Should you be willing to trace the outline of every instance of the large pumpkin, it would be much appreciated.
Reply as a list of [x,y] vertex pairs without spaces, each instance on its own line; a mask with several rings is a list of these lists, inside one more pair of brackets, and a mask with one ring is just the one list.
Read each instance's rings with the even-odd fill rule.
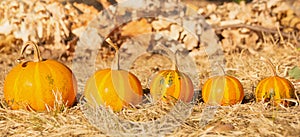
[[21,108],[32,109],[38,111],[42,111],[48,109],[46,107],[53,108],[56,101],[61,101],[68,106],[72,106],[76,98],[76,90],[77,92],[76,80],[73,74],[70,69],[61,63],[54,60],[43,60],[40,55],[40,52],[36,44],[32,42],[28,42],[22,47],[21,54],[22,55],[28,46],[33,46],[35,52],[34,55],[34,61],[30,61],[22,62],[13,68],[8,74],[5,79],[4,86],[4,95],[5,99],[9,106],[13,109],[23,109]]
[[264,101],[262,102],[267,102],[271,100],[275,103],[275,105],[283,104],[284,105],[289,105],[290,103],[288,102],[291,102],[285,99],[288,99],[295,98],[295,89],[292,83],[288,80],[282,77],[279,77],[276,73],[275,67],[274,66],[271,62],[270,60],[264,59],[269,65],[271,67],[273,74],[273,76],[268,77],[261,80],[258,84],[255,91],[256,100],[257,102]]
[[180,100],[185,102],[189,102],[193,99],[194,91],[193,84],[190,78],[185,74],[181,72],[176,68],[175,70],[164,70],[160,71],[151,79],[150,88],[150,93],[154,100],[159,100],[161,99],[165,101],[170,100]]
[[223,75],[221,76],[215,76],[211,78],[208,79],[204,84],[202,88],[202,97],[204,102],[209,104],[212,105],[223,105],[221,106],[228,105],[233,105],[241,102],[244,96],[244,93],[242,85],[239,80],[232,76],[227,75]]
[[92,75],[88,80],[86,84],[85,89],[84,95],[88,103],[94,105],[103,105],[107,106],[111,108],[116,112],[121,110],[130,104],[135,105],[142,102],[143,93],[142,91],[142,87],[140,82],[136,76],[130,72],[123,70],[119,69],[118,47],[111,42],[109,38],[106,41],[116,49],[116,53],[117,63],[118,68],[114,70],[115,69],[107,69],[99,70]]

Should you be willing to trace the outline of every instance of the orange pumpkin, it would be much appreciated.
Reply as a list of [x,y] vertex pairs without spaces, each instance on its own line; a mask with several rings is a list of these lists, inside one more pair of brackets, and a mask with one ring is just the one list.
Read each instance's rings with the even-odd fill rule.
[[173,65],[171,70],[162,70],[155,74],[152,78],[149,86],[150,88],[150,93],[154,101],[161,100],[165,101],[166,102],[171,101],[175,101],[179,100],[187,103],[191,101],[193,99],[194,93],[194,89],[192,81],[185,73],[179,71],[177,67],[177,54],[180,52],[176,51],[175,53],[171,52],[171,50],[165,50],[167,51],[169,55],[173,55],[174,56]]
[[282,77],[279,77],[276,73],[275,67],[274,66],[271,62],[271,61],[267,59],[262,59],[267,63],[269,64],[272,70],[273,74],[273,76],[268,77],[261,80],[258,84],[255,91],[256,101],[258,102],[262,101],[266,102],[271,100],[274,101],[275,105],[281,104],[285,105],[289,105],[290,103],[289,104],[290,101],[284,99],[288,99],[295,98],[295,89],[292,83],[288,80]]
[[33,46],[35,52],[34,55],[34,61],[30,61],[22,62],[13,68],[8,74],[5,79],[4,88],[4,95],[5,99],[9,106],[13,109],[23,109],[21,108],[32,109],[38,111],[44,111],[48,107],[53,109],[56,99],[62,99],[63,103],[69,106],[73,105],[76,98],[76,94],[77,90],[76,80],[73,74],[70,69],[61,63],[54,60],[43,60],[40,55],[40,52],[36,44],[32,42],[28,42],[22,47],[21,54],[22,56],[25,50],[29,46]]
[[244,93],[242,85],[239,80],[232,76],[224,75],[222,76],[216,76],[208,79],[204,84],[202,88],[202,97],[204,102],[209,104],[212,105],[223,105],[221,106],[228,105],[233,105],[241,102],[244,96]]
[[185,74],[181,72],[176,68],[175,70],[164,70],[160,71],[151,79],[150,88],[150,93],[154,100],[158,100],[161,99],[165,101],[170,100],[180,100],[185,102],[189,102],[193,99],[194,91],[193,84],[190,78]]
[[[86,84],[85,89],[84,95],[88,103],[94,105],[104,105],[112,108],[116,112],[121,111],[122,109],[130,104],[135,105],[142,102],[142,95],[143,95],[141,83],[135,75],[129,72],[124,70],[120,70],[118,66],[117,70],[107,69],[99,70],[92,75],[88,80]],[[109,38],[106,41],[116,49],[116,53],[117,65],[119,66],[118,51],[118,47],[111,42]]]

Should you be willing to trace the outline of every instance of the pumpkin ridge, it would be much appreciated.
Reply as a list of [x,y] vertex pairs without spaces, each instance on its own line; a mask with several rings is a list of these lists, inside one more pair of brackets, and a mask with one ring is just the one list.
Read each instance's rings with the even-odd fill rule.
[[235,103],[241,103],[239,102],[238,101],[238,100],[242,100],[244,98],[242,98],[244,93],[243,88],[240,88],[241,83],[240,83],[238,79],[234,77],[229,77],[229,79],[234,86],[232,86],[240,91],[242,92],[233,92],[235,96],[235,99],[233,99]]
[[[100,101],[103,101],[103,104],[106,104],[105,100],[104,102],[105,98],[104,100],[103,95],[101,95],[101,92],[104,92],[100,90],[104,90],[101,88],[104,87],[105,83],[105,82],[102,81],[105,80],[106,80],[110,82],[111,82],[111,71],[109,71],[109,69],[104,70],[107,71],[106,73],[99,71],[99,73],[96,73],[98,74],[94,77],[95,81],[93,82],[95,82],[97,87],[95,88],[97,88],[95,92],[98,93],[99,97],[100,97]],[[106,74],[102,77],[104,78],[101,78],[102,74],[102,73]],[[97,83],[100,83],[98,86]],[[113,91],[116,89],[112,89]],[[110,80],[107,80],[108,78]]]
[[[88,101],[89,100],[90,100],[90,103],[93,104],[97,104],[97,102],[103,103],[102,97],[100,95],[99,90],[98,92],[97,78],[100,72],[101,73],[100,71],[99,71],[94,74],[96,75],[94,75],[89,78],[85,87],[85,91],[84,94]],[[89,97],[90,99],[88,99]]]
[[[57,73],[52,70],[52,67],[48,66],[51,64],[47,64],[41,61],[39,62],[33,62],[37,65],[34,66],[36,67],[35,70],[36,74],[35,75],[35,79],[36,85],[38,85],[36,90],[34,91],[41,91],[43,92],[39,92],[39,96],[34,96],[37,98],[34,100],[38,100],[43,103],[43,106],[39,106],[37,103],[38,109],[38,110],[43,109],[47,108],[45,107],[50,107],[52,108],[54,106],[55,102],[56,101],[54,96],[55,92],[57,92],[58,89],[54,89],[54,87],[58,88],[55,79],[57,79],[58,78],[52,75]],[[48,81],[53,84],[50,86],[48,85]],[[49,87],[47,88],[41,88],[43,87]],[[46,74],[46,78],[45,75],[42,74]],[[52,99],[53,101],[53,102],[51,101]],[[44,82],[47,81],[46,83]]]
[[287,81],[286,84],[287,82],[290,88],[289,91],[290,94],[289,95],[288,93],[289,97],[294,98],[296,97],[294,90],[295,92],[295,88],[293,84],[291,84],[293,83],[288,80],[285,81]]
[[[117,96],[122,102],[123,103],[128,104],[128,101],[125,99],[127,99],[125,94],[127,89],[128,90],[130,90],[125,88],[127,88],[126,85],[125,80],[119,80],[121,79],[125,79],[127,76],[127,80],[130,80],[129,79],[129,73],[127,73],[128,75],[126,76],[126,72],[122,70],[119,70],[115,71],[113,69],[111,75],[113,75],[113,72],[115,72],[117,76],[118,77],[115,77],[119,79],[116,79],[118,83],[118,85],[117,83],[118,87],[114,86],[115,92]],[[113,84],[114,85],[114,79],[111,79]],[[131,84],[129,83],[128,83],[129,85]],[[128,82],[130,81],[126,81]]]
[[[138,96],[142,96],[143,94],[143,92],[138,89],[142,89],[141,85],[139,84],[130,84],[135,82],[133,81],[138,81],[140,82],[138,78],[130,72],[129,71],[130,76],[129,74],[129,84],[132,91],[130,91],[134,93],[134,97],[135,97],[133,101],[135,105],[136,103],[135,101],[139,102],[141,101],[137,101],[136,98]],[[138,91],[137,93],[135,92]]]
[[[294,91],[295,91],[294,85],[292,84],[293,83],[287,80],[286,81],[288,82],[285,82],[289,84],[288,85],[290,88],[288,90],[290,94],[287,94],[290,96],[288,97],[295,98],[295,96],[296,96]],[[291,91],[291,92],[290,93],[290,91]]]
[[[187,91],[188,91],[190,90],[188,86],[187,87],[186,89],[183,89],[183,86],[180,85],[186,85],[190,84],[188,80],[188,77],[183,73],[179,74],[181,75],[177,74],[181,77],[179,81],[180,84],[177,84],[181,87],[179,88],[180,90],[178,97],[178,98],[182,100],[186,100],[190,97],[186,95]],[[184,92],[181,92],[182,91]]]
[[212,78],[210,78],[205,82],[208,84],[204,84],[202,88],[202,92],[201,90],[202,94],[202,99],[206,102],[208,102],[208,98],[206,98],[210,96],[206,94],[210,93],[209,94],[211,93],[209,92],[208,93],[203,91],[209,91],[210,91],[210,89],[211,91],[210,86],[207,86],[211,84]]
[[[114,103],[109,105],[113,105],[111,106],[115,105],[121,107],[120,109],[122,109],[125,103],[126,106],[127,104],[128,103],[124,100],[125,98],[124,94],[126,90],[125,88],[125,84],[123,80],[119,80],[124,78],[123,75],[123,70],[119,70],[119,67],[118,70],[111,70],[110,77],[109,76],[110,81],[113,86],[113,90],[116,97],[114,101],[109,103]],[[114,74],[117,77],[113,77]],[[117,84],[114,82],[118,82]],[[117,85],[119,86],[115,86],[115,84]],[[116,53],[118,53],[117,51]],[[114,102],[115,101],[117,102]]]
[[[17,105],[21,105],[22,106],[18,108],[25,108],[29,107],[34,108],[30,106],[37,106],[37,103],[40,100],[36,100],[38,101],[33,103],[32,102],[37,99],[35,92],[37,90],[37,86],[35,86],[36,84],[36,80],[35,76],[37,75],[34,67],[35,66],[35,62],[28,62],[26,67],[24,69],[22,66],[23,71],[20,75],[21,81],[28,80],[32,85],[31,91],[26,88],[24,90],[24,83],[20,83],[17,85],[18,89],[16,96],[18,97],[18,100]],[[29,94],[32,98],[30,98],[26,101],[24,101],[26,97],[27,99]],[[29,80],[29,77],[33,77],[33,79]],[[34,71],[28,71],[32,69]],[[33,97],[35,99],[32,99]],[[20,88],[21,87],[23,88]]]
[[[169,72],[165,70],[163,70],[162,73],[158,74],[161,75],[157,78],[161,77],[159,78],[164,81],[164,84],[162,85],[165,85],[165,83],[168,83],[168,78]],[[167,93],[167,89],[169,89],[165,86],[158,86],[161,87],[159,93],[163,96],[161,97],[165,97]],[[160,83],[159,83],[160,85],[162,84]],[[164,92],[161,92],[162,91]]]
[[[31,104],[30,107],[32,108],[36,108],[37,110],[42,109],[41,106],[37,105],[42,101],[44,104],[46,102],[43,102],[43,99],[39,98],[44,96],[43,95],[42,93],[44,92],[35,92],[41,90],[41,86],[42,88],[40,81],[41,83],[39,67],[40,64],[37,62],[38,63],[33,62],[35,65],[33,69],[34,70],[34,74],[33,74],[35,87],[33,91],[32,92],[34,93],[33,97],[35,101],[34,100],[33,102],[31,98],[30,103]],[[34,106],[36,107],[31,107]]]
[[268,88],[269,86],[270,79],[273,77],[268,77],[270,78],[266,78],[264,82],[265,84],[266,85],[262,85],[261,84],[262,88],[260,92],[261,92],[260,100],[264,100],[263,101],[267,98],[269,98],[268,95],[269,93],[270,95],[269,90],[271,89]]
[[181,91],[182,90],[181,87],[181,82],[183,81],[181,77],[181,80],[179,74],[181,72],[173,72],[174,76],[175,77],[173,83],[174,81],[173,85],[175,86],[174,94],[173,92],[173,97],[176,98],[180,99],[179,96],[180,98],[180,93],[183,92],[185,92],[185,90]]
[[[221,76],[217,76],[215,80],[212,80],[212,88],[210,88],[211,91],[209,97],[208,102],[213,101],[212,103],[215,103],[220,104],[223,100],[224,94],[224,84],[222,84],[223,87],[218,87],[220,86],[219,83],[220,79],[222,78]],[[222,90],[221,91],[219,95],[218,97],[218,90]]]
[[260,101],[258,100],[262,97],[259,96],[263,96],[261,95],[265,93],[261,92],[264,90],[262,90],[263,86],[262,83],[267,79],[264,79],[260,81],[257,85],[255,91],[256,101]]
[[[284,79],[280,79],[281,84],[283,85],[284,91],[290,91],[290,88],[293,86],[291,86],[289,81]],[[284,93],[280,96],[285,98],[280,98],[282,99],[289,98],[293,97],[289,94],[291,92],[286,92],[284,95]]]
[[235,99],[233,99],[235,103],[241,103],[237,101],[239,100],[242,100],[241,95],[243,94],[243,90],[241,90],[239,85],[237,84],[240,84],[241,85],[239,81],[240,80],[238,80],[235,78],[231,77],[230,79],[232,83],[234,88],[239,91],[241,92],[236,92],[238,91],[234,92],[233,92],[235,96]]
[[[16,71],[17,73],[18,74],[13,76],[16,76],[16,80],[13,81],[14,82],[13,87],[13,91],[18,91],[13,93],[15,94],[13,95],[15,98],[11,100],[6,100],[11,103],[12,103],[12,108],[14,108],[15,104],[16,103],[20,103],[15,101],[20,100],[20,96],[19,98],[20,93],[18,92],[20,92],[18,83],[16,82],[19,81],[22,73],[22,71],[17,71],[16,69],[12,71]],[[10,99],[12,95],[9,95],[9,97]],[[8,82],[9,82],[13,80],[8,80]],[[5,91],[4,95],[6,93]]]
[[275,93],[273,98],[275,102],[276,102],[280,103],[281,101],[281,99],[288,97],[281,91],[285,91],[286,89],[286,88],[283,83],[282,79],[278,76],[275,76],[274,79],[275,79],[274,82],[274,89],[275,87],[274,93]]
[[[225,79],[224,82],[223,98],[222,103],[223,103],[227,105],[230,104],[231,100],[232,102],[232,97],[230,96],[234,96],[234,97],[236,96],[235,92],[230,91],[232,90],[231,87],[236,88],[233,86],[235,86],[231,80],[231,79],[230,77],[226,75],[224,78]],[[226,91],[228,92],[225,92]],[[234,95],[231,95],[232,94]]]
[[[44,101],[48,102],[48,100],[52,100],[56,98],[61,99],[64,101],[69,101],[64,103],[68,104],[73,103],[75,99],[70,99],[76,97],[74,96],[75,89],[69,89],[65,86],[67,86],[67,83],[73,83],[73,78],[73,77],[71,74],[72,80],[72,81],[68,82],[66,79],[62,79],[62,81],[57,81],[57,79],[61,79],[60,77],[64,78],[69,77],[70,77],[68,73],[62,71],[68,71],[68,72],[70,71],[66,69],[66,67],[61,64],[62,63],[51,61],[53,60],[47,60],[39,63],[48,69],[48,76],[44,77],[43,78],[49,82],[47,87],[51,87],[49,86],[52,85],[50,91],[47,92],[49,97],[48,97],[44,95]],[[70,95],[67,96],[68,93],[69,95],[72,90],[73,91],[72,95]],[[55,104],[51,104],[52,108],[54,105]],[[53,81],[52,82],[50,78],[52,78]],[[58,95],[60,96],[56,97],[54,96]],[[73,86],[74,85],[70,86],[73,87]],[[56,87],[56,89],[53,88]],[[55,69],[52,68],[57,68]],[[58,101],[60,101],[59,99]],[[62,85],[64,86],[61,86]],[[60,94],[57,94],[58,93]]]

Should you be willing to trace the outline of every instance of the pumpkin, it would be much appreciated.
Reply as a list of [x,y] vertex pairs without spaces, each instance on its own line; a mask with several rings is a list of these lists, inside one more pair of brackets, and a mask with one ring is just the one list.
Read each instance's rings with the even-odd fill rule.
[[275,67],[272,62],[268,59],[262,58],[262,60],[266,62],[271,68],[273,75],[274,76],[270,76],[263,79],[259,82],[255,90],[255,94],[256,100],[257,102],[264,101],[262,102],[267,102],[272,100],[275,105],[279,105],[280,104],[285,105],[285,106],[290,104],[290,101],[286,100],[287,99],[291,99],[296,97],[295,93],[295,89],[292,83],[288,80],[282,77],[278,76],[276,72]]
[[105,69],[96,71],[88,80],[86,84],[85,89],[84,96],[88,103],[95,106],[99,105],[103,105],[109,107],[116,112],[121,111],[125,107],[129,105],[135,105],[141,103],[143,95],[142,88],[141,84],[139,80],[135,75],[128,71],[122,70],[119,69],[119,56],[118,47],[112,43],[110,39],[107,39],[107,41],[110,45],[114,47],[116,51],[117,69]]
[[162,70],[155,74],[152,78],[149,86],[150,88],[150,94],[154,101],[161,100],[165,101],[166,102],[171,101],[175,101],[179,100],[187,103],[191,101],[193,98],[194,93],[194,89],[193,84],[190,78],[184,73],[179,71],[177,67],[177,50],[175,53],[171,53],[171,50],[166,52],[170,52],[170,55],[173,55],[175,59],[172,68],[174,69],[166,70]]
[[72,106],[76,98],[76,94],[77,90],[76,80],[72,72],[68,67],[61,63],[54,60],[50,60],[42,59],[38,48],[36,44],[32,42],[26,42],[22,48],[21,53],[22,59],[24,59],[22,55],[28,46],[33,46],[34,52],[34,61],[22,61],[11,70],[7,75],[5,79],[4,86],[4,96],[7,103],[12,109],[31,109],[37,111],[42,111],[47,110],[54,107],[56,101],[61,101],[67,106]]
[[193,99],[194,91],[193,84],[190,78],[185,74],[176,69],[174,70],[162,70],[157,73],[152,79],[150,85],[150,93],[152,97],[155,101],[161,99],[165,101],[172,100],[180,100],[184,102],[189,102]]
[[219,76],[215,76],[208,79],[204,84],[202,88],[202,97],[204,102],[211,105],[220,105],[224,106],[229,105],[233,105],[239,103],[243,100],[244,94],[243,88],[242,85],[238,79],[232,76],[227,75],[226,76],[224,71],[224,75]]

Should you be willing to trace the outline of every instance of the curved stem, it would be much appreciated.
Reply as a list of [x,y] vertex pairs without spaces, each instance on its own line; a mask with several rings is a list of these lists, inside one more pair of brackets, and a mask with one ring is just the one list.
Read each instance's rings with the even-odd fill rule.
[[36,43],[32,42],[33,41],[29,41],[25,43],[22,47],[20,54],[21,57],[23,57],[23,55],[28,46],[32,46],[34,51],[34,60],[32,61],[37,62],[39,62],[43,60],[41,56],[40,50],[39,49]]
[[277,76],[276,70],[274,64],[269,60],[271,59],[267,59],[263,57],[261,57],[261,60],[268,64],[270,67],[273,73],[273,76]]
[[116,54],[117,66],[117,70],[121,69],[120,68],[119,61],[119,50],[118,46],[114,44],[110,38],[108,38],[107,37],[106,42],[116,50]]

